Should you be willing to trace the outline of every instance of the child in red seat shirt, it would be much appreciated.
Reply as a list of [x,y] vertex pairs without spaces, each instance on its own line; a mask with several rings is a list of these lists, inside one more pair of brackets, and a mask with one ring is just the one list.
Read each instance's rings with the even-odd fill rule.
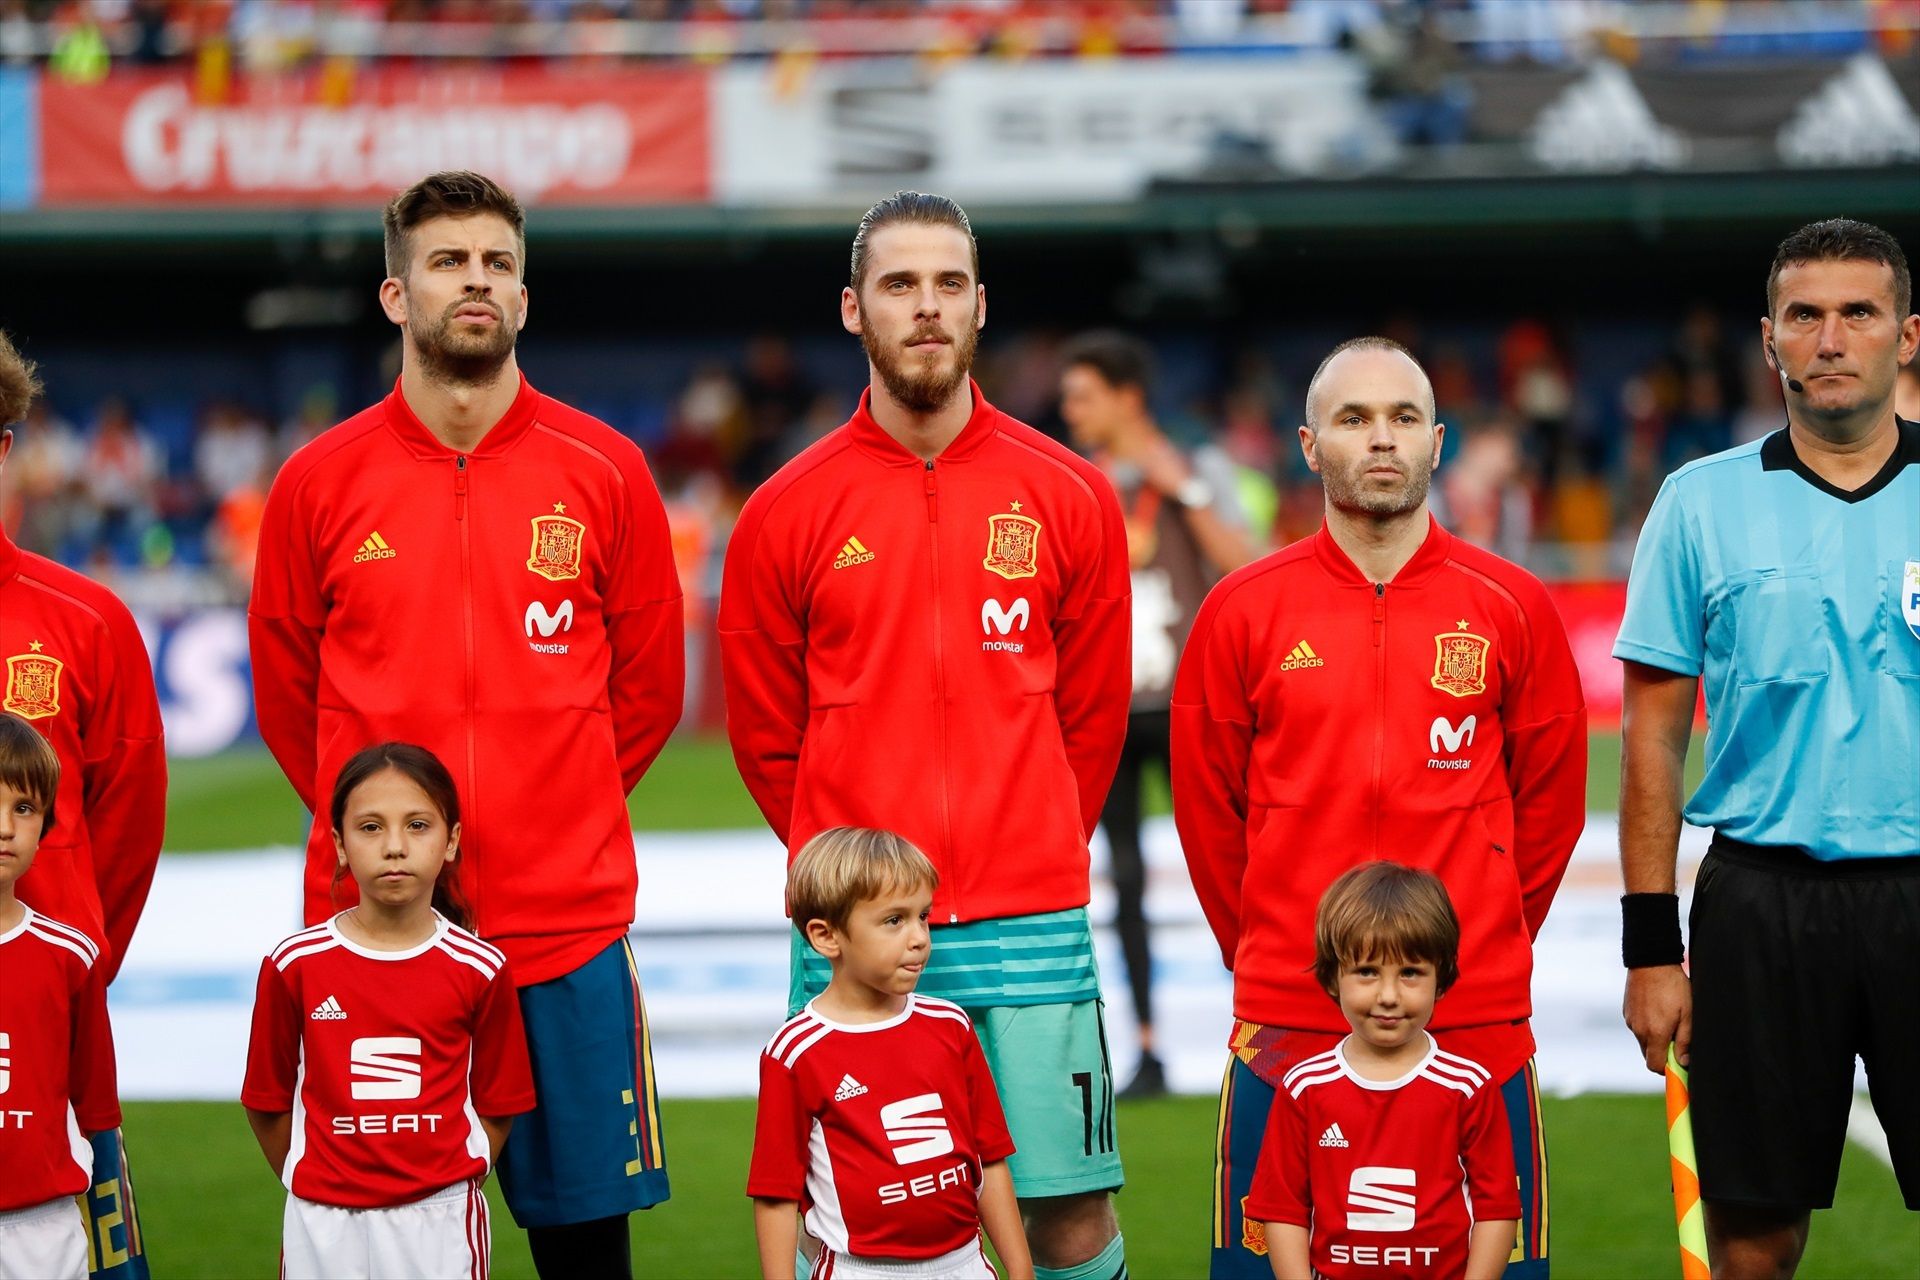
[[423,747],[389,742],[357,753],[339,771],[330,808],[339,867],[359,885],[358,905],[280,943],[262,965],[242,1101],[268,1162],[289,1190],[283,1223],[282,1280],[392,1280],[487,1276],[491,1246],[487,1204],[481,1190],[514,1117],[533,1108],[535,1095],[518,1001],[502,954],[455,922],[466,916],[450,882],[460,836],[458,796],[448,770]]
[[54,825],[61,766],[54,748],[24,718],[0,712],[0,1134],[0,1280],[85,1280],[89,1265],[87,1232],[75,1196],[88,1190],[91,1179],[91,1133],[114,1130],[120,1123],[113,1048],[106,1010],[104,971],[97,946],[79,929],[41,915],[18,900],[14,887],[32,866],[43,835]]
[[809,840],[791,863],[787,888],[790,910],[810,945],[832,963],[831,983],[769,1042],[761,1058],[759,1104],[748,1192],[755,1200],[755,1223],[764,1280],[792,1280],[805,1261],[796,1257],[796,1209],[822,1247],[809,1272],[817,1280],[860,1280],[864,1277],[988,1280],[996,1275],[980,1245],[983,1226],[1013,1280],[1032,1280],[1034,1273],[1006,1159],[1015,1151],[986,1061],[968,1016],[956,1004],[914,993],[931,947],[928,918],[938,875],[928,858],[906,840],[888,832],[835,827]]
[[1416,1277],[1497,1280],[1513,1248],[1520,1208],[1509,1126],[1498,1086],[1482,1065],[1446,1052],[1424,1028],[1438,999],[1458,976],[1459,923],[1441,880],[1427,872],[1376,860],[1337,878],[1319,902],[1315,928],[1315,978],[1341,1008],[1353,1031],[1331,1050],[1298,1063],[1285,1077],[1276,1096],[1244,1216],[1261,1223],[1277,1280],[1412,1280]]

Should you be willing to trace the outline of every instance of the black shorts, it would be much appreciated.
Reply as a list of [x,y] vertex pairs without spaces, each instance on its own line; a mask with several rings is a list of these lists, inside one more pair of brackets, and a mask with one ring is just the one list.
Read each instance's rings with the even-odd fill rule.
[[1796,849],[1754,846],[1716,836],[1696,880],[1690,920],[1690,967],[1694,1003],[1690,1065],[1691,1105],[1702,1194],[1706,1201],[1799,1212],[1832,1206],[1853,1095],[1856,1055],[1866,1063],[1872,1103],[1886,1132],[1905,1206],[1920,1210],[1920,856],[1824,864]]

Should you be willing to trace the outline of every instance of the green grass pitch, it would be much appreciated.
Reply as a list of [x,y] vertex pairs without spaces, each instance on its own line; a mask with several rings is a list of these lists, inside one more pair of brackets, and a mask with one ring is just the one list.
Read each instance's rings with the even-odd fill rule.
[[[167,1278],[268,1276],[275,1270],[282,1193],[257,1152],[238,1104],[129,1103],[125,1126],[154,1274]],[[1547,1099],[1546,1122],[1553,1161],[1549,1245],[1556,1275],[1570,1280],[1671,1276],[1678,1272],[1661,1103],[1651,1096]],[[751,1139],[752,1102],[666,1100],[664,1122],[675,1195],[669,1204],[633,1220],[635,1274],[654,1277],[751,1277],[757,1274],[749,1208],[742,1191]],[[1144,1280],[1177,1280],[1205,1275],[1215,1103],[1206,1097],[1120,1105],[1120,1136],[1131,1180],[1119,1201],[1132,1273]],[[174,764],[166,847],[175,850],[217,850],[300,842],[306,817],[268,755],[257,750]],[[1848,1147],[1836,1209],[1817,1215],[1802,1278],[1920,1277],[1920,1217],[1904,1212],[1891,1171],[1858,1147]],[[675,740],[636,791],[631,806],[637,829],[682,830],[751,827],[761,820],[735,773],[724,741],[692,738]],[[1617,800],[1618,737],[1596,733],[1590,755],[1589,808],[1610,811]],[[495,1275],[504,1278],[533,1276],[524,1240],[495,1194]]]

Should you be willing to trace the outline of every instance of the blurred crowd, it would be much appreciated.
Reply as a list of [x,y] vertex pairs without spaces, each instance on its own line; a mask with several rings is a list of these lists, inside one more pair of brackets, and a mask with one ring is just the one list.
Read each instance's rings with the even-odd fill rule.
[[323,58],[626,56],[706,62],[785,55],[1073,56],[1322,47],[1353,47],[1389,82],[1388,90],[1436,94],[1458,59],[1552,63],[1582,60],[1596,52],[1630,62],[1650,43],[1685,47],[1690,58],[1712,50],[1718,36],[1736,34],[1742,52],[1786,54],[1796,38],[1848,26],[1864,37],[1910,38],[1920,22],[1920,0],[1847,0],[1812,6],[1781,0],[1677,0],[1625,6],[1603,0],[0,0],[0,63],[45,62],[54,74],[81,81],[105,77],[113,65],[198,61],[202,75],[299,69]]
[[[1717,312],[1702,305],[1684,315],[1660,354],[1620,374],[1582,370],[1594,357],[1541,319],[1517,319],[1487,342],[1428,335],[1408,321],[1387,330],[1419,354],[1431,374],[1447,435],[1435,505],[1456,532],[1557,580],[1623,578],[1637,530],[1664,476],[1685,462],[1774,431],[1784,424],[1780,388],[1744,325],[1734,335]],[[0,485],[0,522],[22,545],[100,575],[167,568],[213,585],[224,599],[242,599],[250,581],[260,519],[273,474],[291,452],[355,409],[336,387],[315,385],[282,421],[256,406],[219,398],[189,414],[149,413],[123,396],[61,383],[56,365],[42,368],[50,391],[20,427]],[[768,333],[689,368],[678,391],[612,422],[641,441],[671,510],[690,597],[711,594],[732,516],[756,484],[851,413],[861,385],[856,361],[838,362],[835,382],[810,372],[786,338]],[[1177,342],[1162,342],[1154,407],[1164,429],[1184,444],[1217,444],[1238,470],[1240,502],[1263,546],[1278,546],[1311,532],[1320,523],[1321,490],[1301,455],[1295,428],[1315,353],[1265,344],[1199,354]],[[983,345],[975,371],[987,396],[1002,408],[1059,436],[1059,357],[1071,334],[1035,331]],[[1902,372],[1900,413],[1920,419],[1920,367]]]

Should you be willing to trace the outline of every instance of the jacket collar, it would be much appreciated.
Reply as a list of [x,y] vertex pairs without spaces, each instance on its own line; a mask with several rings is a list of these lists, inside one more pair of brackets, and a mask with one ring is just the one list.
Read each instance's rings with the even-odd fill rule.
[[[1393,586],[1416,586],[1428,579],[1450,559],[1456,539],[1439,525],[1429,512],[1428,534],[1414,555],[1392,580]],[[1374,583],[1354,563],[1335,541],[1325,521],[1313,538],[1315,558],[1337,582],[1349,585],[1370,586]]]
[[[919,465],[922,460],[895,440],[873,417],[870,410],[871,386],[862,393],[857,410],[846,426],[855,445],[887,466]],[[960,462],[975,452],[996,432],[999,413],[985,398],[977,384],[970,379],[968,385],[973,403],[972,414],[963,429],[938,456],[940,462]]]
[[[535,419],[540,394],[533,389],[522,372],[517,396],[503,415],[487,432],[476,447],[468,452],[469,457],[490,457],[504,455],[527,434]],[[383,402],[386,422],[414,456],[423,459],[448,459],[457,452],[445,445],[420,421],[404,398],[400,383],[397,379],[395,386]]]

